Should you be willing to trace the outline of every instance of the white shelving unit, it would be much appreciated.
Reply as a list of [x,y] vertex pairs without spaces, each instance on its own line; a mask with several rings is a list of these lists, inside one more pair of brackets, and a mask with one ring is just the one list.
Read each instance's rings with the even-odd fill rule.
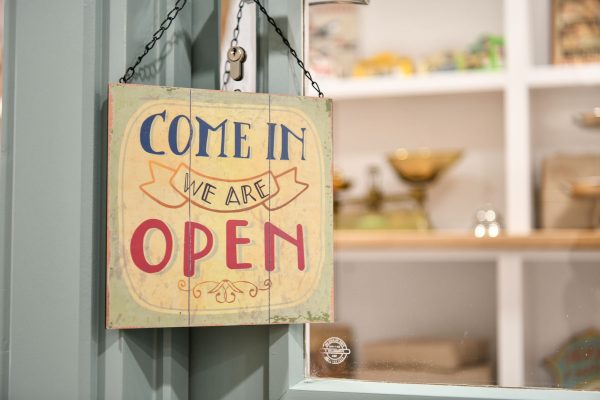
[[[322,89],[327,95],[335,100],[354,100],[390,97],[397,97],[427,95],[463,94],[484,92],[504,92],[508,86],[508,75],[503,71],[478,71],[476,72],[442,72],[410,77],[400,76],[346,79],[336,78],[320,78],[319,82]],[[528,89],[574,88],[600,85],[600,65],[593,64],[578,66],[542,66],[532,67],[527,70],[525,84]]]
[[[445,330],[454,334],[464,331],[470,336],[483,337],[490,334],[487,324],[495,326],[491,350],[495,349],[498,384],[507,387],[541,385],[547,378],[539,362],[539,355],[555,350],[555,336],[568,334],[570,329],[584,330],[596,313],[594,304],[579,304],[579,284],[594,287],[599,277],[594,267],[600,264],[600,233],[572,231],[549,231],[520,235],[507,235],[494,239],[477,239],[470,235],[444,232],[421,233],[374,231],[336,231],[336,295],[342,306],[339,311],[343,320],[349,310],[364,326],[356,332],[362,342],[392,333],[409,336],[420,330],[430,331]],[[373,310],[373,302],[399,304],[384,321]],[[555,308],[563,306],[572,320],[567,327]],[[577,298],[563,305],[561,291]],[[533,286],[556,290],[542,294],[529,288]],[[370,290],[367,283],[375,277],[377,290]],[[542,314],[541,323],[530,324],[538,314]],[[367,300],[356,293],[368,293]],[[434,314],[439,320],[428,320]],[[577,317],[580,308],[586,310]],[[563,267],[572,265],[572,271]]]
[[[549,48],[547,22],[550,0],[496,0],[501,6],[502,16],[501,28],[506,41],[505,57],[506,67],[504,71],[490,72],[439,73],[413,77],[391,77],[356,79],[318,79],[326,96],[335,99],[345,115],[356,116],[352,121],[338,122],[342,129],[351,130],[355,124],[362,132],[371,127],[361,124],[361,119],[374,114],[374,119],[380,118],[379,107],[389,107],[388,113],[396,113],[401,109],[422,107],[431,107],[435,110],[445,107],[459,112],[456,103],[463,101],[467,109],[462,117],[465,130],[483,118],[493,119],[489,137],[499,142],[498,159],[491,157],[484,145],[479,145],[484,153],[483,159],[495,160],[499,166],[490,170],[486,179],[494,181],[502,190],[496,201],[503,213],[505,230],[510,235],[529,235],[534,229],[534,164],[536,148],[532,148],[533,137],[532,124],[540,116],[531,114],[532,92],[548,90],[589,90],[598,87],[600,96],[600,65],[555,66],[541,60],[548,50],[540,50],[544,45]],[[539,333],[543,328],[527,326],[534,324],[527,315],[530,283],[526,280],[528,265],[543,263],[567,265],[600,261],[600,249],[581,253],[566,247],[561,251],[525,251],[518,248],[480,252],[469,249],[412,252],[389,245],[378,249],[361,250],[360,246],[353,250],[339,250],[336,255],[341,265],[358,262],[383,263],[393,261],[438,263],[442,262],[493,263],[496,269],[495,285],[497,375],[500,386],[517,387],[531,385],[527,368],[541,368],[539,361],[541,354],[533,354],[530,331]],[[354,153],[348,155],[349,162],[342,166],[350,168],[362,149],[370,150],[375,145],[357,140],[356,144],[343,144],[345,152],[352,145]],[[458,117],[450,115],[435,115],[422,123],[431,125],[439,130],[436,119],[449,119],[452,132],[460,131]],[[376,136],[384,124],[374,125],[369,140],[375,142],[385,136]],[[500,116],[496,121],[489,109],[495,107],[499,100]],[[458,135],[458,141],[479,140],[476,135],[469,133],[469,137],[463,138]],[[390,134],[385,144],[393,147],[397,137]],[[473,162],[462,173],[478,169],[481,165]],[[389,121],[402,127],[402,114]],[[409,122],[407,130],[418,128],[417,124]],[[431,140],[445,141],[447,137],[440,135]],[[442,190],[448,203],[452,201],[447,191]],[[454,0],[458,4],[465,5],[469,0]],[[409,134],[401,130],[404,138],[410,142]],[[473,95],[480,96],[471,101],[464,101]],[[474,180],[472,186],[481,186],[481,182]],[[358,169],[349,172],[356,177]],[[415,1],[415,8],[424,6]],[[422,97],[428,97],[428,103],[423,102]],[[595,150],[600,150],[600,139]],[[411,17],[403,16],[405,22]],[[496,4],[489,0],[485,4]]]
[[591,65],[585,65],[571,66],[567,65],[563,66],[558,65],[542,66],[533,67],[528,72],[527,82],[530,89],[541,89],[562,88],[577,87],[596,86],[600,85],[600,65],[593,64]]
[[352,79],[344,79],[328,78],[319,80],[323,90],[327,95],[335,100],[360,99],[369,99],[383,97],[390,97],[424,95],[457,94],[484,92],[493,92],[503,90],[506,84],[506,75],[502,72],[483,72],[467,72],[447,73],[443,72],[420,76],[410,77],[399,76]]

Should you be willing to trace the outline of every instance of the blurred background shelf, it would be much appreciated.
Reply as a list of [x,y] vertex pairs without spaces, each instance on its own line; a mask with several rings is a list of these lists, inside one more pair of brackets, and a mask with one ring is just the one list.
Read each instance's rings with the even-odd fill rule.
[[320,78],[319,82],[326,96],[335,99],[359,99],[427,95],[438,95],[458,93],[476,93],[497,92],[503,90],[506,81],[504,72],[492,71],[477,71],[475,72],[441,72],[407,77],[401,76],[393,76],[343,79],[337,78]]
[[[353,47],[360,60],[388,52],[415,60],[414,76],[379,76],[367,78],[326,78],[314,74],[326,97],[334,98],[334,161],[342,176],[347,177],[350,185],[340,196],[340,215],[361,215],[353,200],[364,200],[375,183],[389,198],[409,191],[411,186],[399,178],[387,159],[397,149],[462,150],[462,158],[429,188],[425,207],[434,230],[427,232],[411,231],[339,230],[334,232],[336,280],[336,320],[355,329],[356,357],[360,361],[361,344],[377,340],[434,335],[484,337],[490,340],[490,362],[494,370],[492,383],[510,387],[531,386],[556,386],[543,361],[574,335],[591,326],[599,327],[600,231],[583,230],[592,226],[594,200],[568,199],[564,187],[574,169],[581,177],[600,176],[600,130],[575,124],[576,117],[600,107],[600,64],[553,65],[552,46],[552,0],[457,0],[442,2],[435,0],[379,0],[357,9],[358,19],[348,25],[356,29]],[[504,38],[503,68],[423,73],[419,63],[432,55],[466,49],[482,33]],[[503,231],[501,237],[477,239],[472,234],[478,210],[489,205],[499,215]],[[389,202],[386,217],[405,206]],[[331,49],[343,48],[339,42],[332,41]],[[352,69],[338,76],[353,75]],[[368,172],[378,170],[376,178]]]
[[590,86],[596,86],[600,84],[600,64],[587,64],[585,65],[549,65],[533,67],[529,72],[528,81],[530,88],[560,88]]
[[[438,95],[500,92],[505,90],[507,85],[507,74],[503,71],[474,71],[472,72],[442,72],[411,76],[392,76],[357,78],[346,78],[324,77],[319,78],[319,83],[326,96],[337,100],[382,98],[389,97],[404,97],[424,95]],[[586,65],[547,65],[531,67],[527,75],[527,85],[532,89],[561,88],[595,86],[600,84],[600,64]]]
[[434,249],[489,250],[596,250],[600,251],[600,232],[592,230],[539,230],[526,235],[507,234],[494,238],[477,238],[471,234],[465,233],[437,231],[425,232],[396,231],[392,230],[385,231],[381,230],[367,231],[363,230],[336,230],[334,236],[335,248],[340,250],[353,249],[407,249],[411,250]]

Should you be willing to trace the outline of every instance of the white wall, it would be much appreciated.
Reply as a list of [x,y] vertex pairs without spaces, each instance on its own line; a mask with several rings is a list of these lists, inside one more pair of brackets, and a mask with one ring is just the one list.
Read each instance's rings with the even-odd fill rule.
[[[503,30],[502,0],[454,0],[450,1],[430,0],[372,0],[368,7],[359,7],[360,22],[359,29],[360,34],[359,49],[360,56],[371,56],[377,52],[390,50],[414,57],[422,57],[437,51],[455,48],[461,48],[470,43],[481,33],[501,34]],[[532,36],[531,54],[534,65],[541,65],[550,63],[551,33],[551,0],[523,0],[530,3],[530,32]],[[473,16],[467,20],[464,15]]]
[[[594,107],[600,106],[600,88],[588,87],[586,88],[569,88],[537,90],[532,91],[531,102],[532,159],[536,190],[538,194],[536,206],[537,213],[539,217],[539,193],[543,176],[542,163],[546,158],[560,154],[600,154],[600,129],[583,128],[574,123],[573,119],[574,115],[585,111],[589,112]],[[600,176],[600,167],[594,174]]]
[[531,47],[530,46],[533,65],[544,65],[550,63],[551,55],[551,0],[528,0],[530,4],[530,32],[532,40]]
[[[423,57],[435,52],[451,49],[461,49],[470,44],[482,33],[502,34],[502,0],[417,0],[372,0],[368,7],[359,7],[360,34],[359,51],[361,56],[370,56],[381,51],[393,51],[412,57]],[[465,15],[474,16],[465,20]]]
[[593,87],[586,88],[554,89],[536,90],[532,91],[531,100],[531,111],[532,145],[533,157],[537,171],[539,172],[540,163],[547,156],[558,154],[587,154],[600,152],[600,129],[591,129],[578,126],[573,119],[575,115],[584,112],[590,112],[595,107],[600,106],[600,88]]

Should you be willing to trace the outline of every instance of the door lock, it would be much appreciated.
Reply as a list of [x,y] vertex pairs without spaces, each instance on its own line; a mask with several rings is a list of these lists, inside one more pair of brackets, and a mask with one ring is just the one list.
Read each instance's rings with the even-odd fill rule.
[[229,49],[227,53],[227,58],[229,62],[230,66],[229,73],[232,80],[239,81],[243,79],[243,64],[246,59],[246,53],[244,49],[240,46],[234,46]]

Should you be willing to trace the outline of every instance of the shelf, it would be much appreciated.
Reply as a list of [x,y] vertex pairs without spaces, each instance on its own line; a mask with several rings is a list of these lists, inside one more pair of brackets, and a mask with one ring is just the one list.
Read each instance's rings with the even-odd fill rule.
[[356,250],[399,249],[413,250],[434,249],[479,250],[600,250],[600,231],[560,230],[537,231],[527,235],[505,235],[494,238],[477,238],[466,233],[438,232],[422,232],[393,231],[338,230],[334,234],[334,241],[336,250]]
[[533,68],[529,71],[528,82],[530,88],[553,88],[572,87],[600,85],[600,64],[587,64],[585,65],[555,65],[541,66]]
[[[345,99],[364,99],[388,97],[403,97],[423,95],[433,95],[454,94],[503,91],[506,86],[507,80],[505,72],[476,71],[472,72],[442,72],[410,77],[394,76],[359,78],[317,78],[320,86],[327,97],[340,100]],[[526,81],[528,87],[535,89],[591,86],[600,85],[600,64],[589,64],[587,65],[556,65],[540,66],[532,68],[527,72]]]
[[333,78],[319,78],[318,82],[326,96],[335,99],[362,99],[382,97],[394,97],[461,93],[492,92],[503,90],[505,83],[505,74],[501,72],[477,71],[475,72],[443,72],[411,77],[391,76],[347,79]]

